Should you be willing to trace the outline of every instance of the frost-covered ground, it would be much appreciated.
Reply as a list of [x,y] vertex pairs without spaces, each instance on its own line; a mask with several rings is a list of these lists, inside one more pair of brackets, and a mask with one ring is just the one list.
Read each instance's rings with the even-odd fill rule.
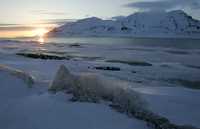
[[[71,72],[76,74],[83,73],[96,73],[107,77],[111,77],[118,80],[127,81],[127,85],[131,86],[132,89],[138,92],[147,103],[147,108],[156,113],[167,118],[174,123],[180,125],[192,125],[200,128],[200,90],[200,48],[186,49],[173,47],[151,46],[145,46],[125,44],[119,44],[115,45],[111,44],[57,44],[53,43],[45,44],[40,44],[35,42],[0,41],[0,64],[24,71],[33,76],[35,81],[31,89],[23,80],[8,72],[0,70],[0,99],[1,103],[0,110],[0,128],[9,129],[26,128],[30,129],[35,128],[62,129],[67,127],[72,128],[87,128],[112,129],[121,128],[125,129],[134,128],[139,129],[148,128],[145,122],[127,116],[119,113],[113,110],[104,104],[81,103],[77,102],[74,103],[69,101],[71,95],[63,93],[51,94],[47,90],[50,83],[53,79],[60,65],[64,64]],[[111,68],[117,68],[117,71],[112,70]]]

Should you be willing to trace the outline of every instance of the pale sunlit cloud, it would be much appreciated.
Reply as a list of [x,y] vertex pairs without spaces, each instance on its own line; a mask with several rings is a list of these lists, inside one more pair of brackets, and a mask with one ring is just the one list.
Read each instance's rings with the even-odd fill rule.
[[150,1],[144,0],[146,1],[141,1],[129,3],[130,4],[124,5],[127,7],[136,8],[142,10],[163,10],[180,9],[184,9],[188,8],[194,10],[198,10],[200,7],[200,1],[198,0],[164,0]]
[[69,14],[65,12],[54,11],[42,10],[34,10],[29,12],[34,15],[46,15],[59,16],[65,16]]

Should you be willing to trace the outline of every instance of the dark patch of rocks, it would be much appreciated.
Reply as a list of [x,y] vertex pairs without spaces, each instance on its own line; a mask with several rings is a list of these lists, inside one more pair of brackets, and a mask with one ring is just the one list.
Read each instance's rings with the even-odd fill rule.
[[184,51],[172,50],[168,50],[165,52],[172,54],[183,55],[187,55],[191,53]]
[[136,118],[140,120],[146,121],[148,126],[154,129],[198,129],[198,128],[188,125],[177,125],[172,123],[166,118],[158,115],[150,111],[146,110],[137,110],[133,108],[131,109],[125,109],[119,105],[117,104],[110,104],[109,106],[115,110],[121,113],[126,113],[128,116]]
[[141,61],[129,61],[115,60],[107,60],[106,62],[114,63],[118,63],[127,64],[133,66],[154,66],[152,64],[147,62]]
[[138,72],[135,71],[130,71],[135,74],[136,73]]
[[182,79],[178,79],[174,78],[175,79],[168,79],[164,81],[166,81],[173,84],[178,84],[185,87],[193,89],[200,89],[200,81],[195,81]]
[[60,56],[51,54],[37,53],[17,53],[16,55],[22,56],[35,59],[51,60],[69,60],[69,57]]
[[52,51],[48,52],[20,52],[15,54],[21,56],[35,59],[50,60],[69,60],[73,59],[74,61],[83,60],[91,61],[100,60],[103,58],[101,57],[90,57],[86,56],[72,55],[68,54],[70,55],[66,55],[66,52],[58,52]]
[[192,65],[183,65],[190,68],[199,69],[200,69],[200,66]]
[[81,45],[77,43],[73,43],[75,44],[70,44],[69,47],[81,47]]
[[97,70],[101,70],[110,71],[118,71],[122,70],[118,67],[104,66],[99,66],[97,67],[93,67]]
[[136,83],[143,83],[143,81],[133,81]]

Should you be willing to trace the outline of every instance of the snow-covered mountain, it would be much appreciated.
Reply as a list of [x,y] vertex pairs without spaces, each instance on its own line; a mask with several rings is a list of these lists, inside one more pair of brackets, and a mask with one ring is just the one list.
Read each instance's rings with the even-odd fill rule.
[[194,19],[190,16],[184,12],[180,10],[175,10],[177,11],[165,12],[140,12],[130,15],[126,17],[122,17],[114,20],[103,20],[95,17],[79,20],[75,22],[66,23],[66,24],[60,27],[54,29],[48,33],[48,35],[53,36],[113,36],[142,37],[196,37],[196,38],[200,37],[200,21]]

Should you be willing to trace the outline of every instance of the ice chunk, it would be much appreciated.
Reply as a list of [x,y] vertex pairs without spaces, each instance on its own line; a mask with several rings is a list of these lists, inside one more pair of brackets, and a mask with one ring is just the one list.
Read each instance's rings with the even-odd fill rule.
[[49,89],[49,90],[54,91],[59,91],[64,89],[68,89],[69,91],[70,86],[76,85],[75,84],[75,78],[64,65],[61,65],[57,73],[56,72],[56,76],[51,85]]

